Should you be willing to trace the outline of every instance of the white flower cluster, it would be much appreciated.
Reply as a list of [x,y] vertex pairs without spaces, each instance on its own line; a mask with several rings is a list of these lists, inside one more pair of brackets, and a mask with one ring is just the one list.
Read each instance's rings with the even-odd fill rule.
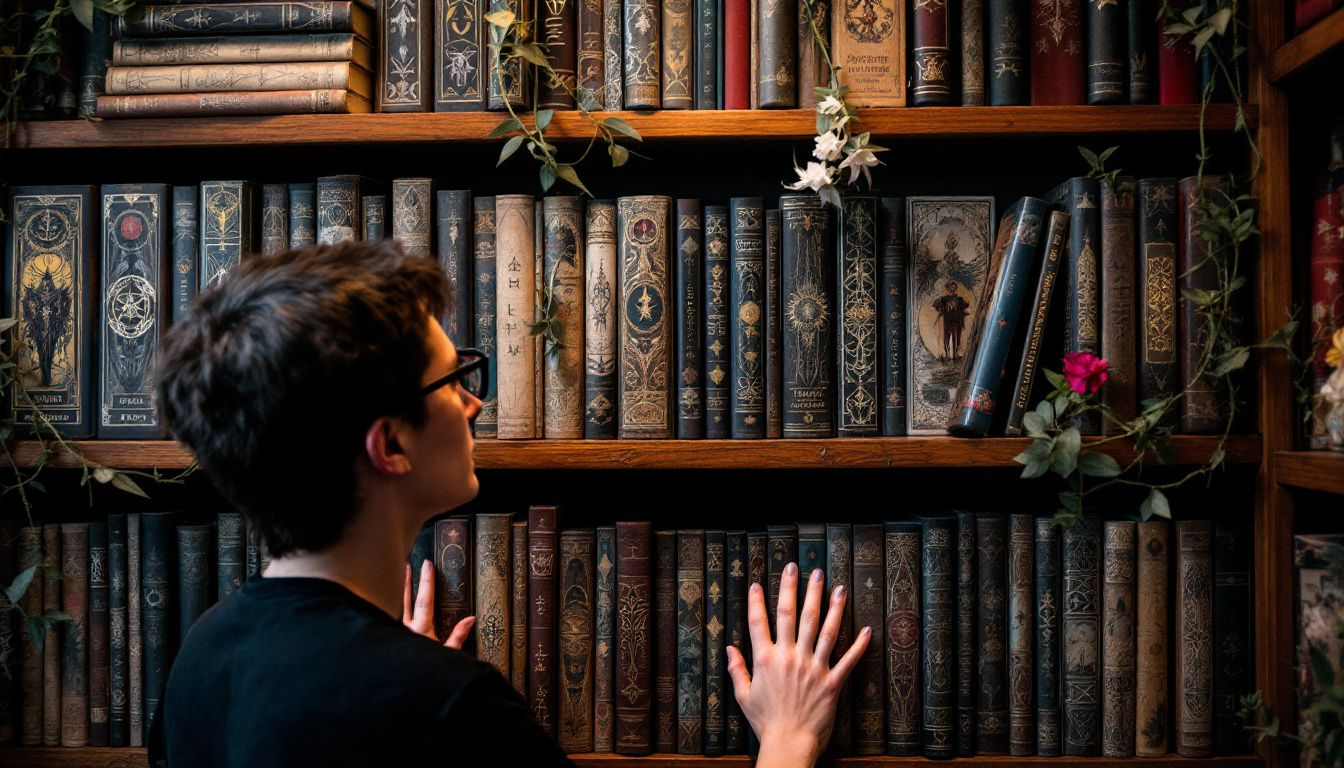
[[[816,160],[807,162],[805,167],[794,167],[799,179],[786,187],[796,191],[807,189],[814,191],[825,201],[840,207],[839,184],[853,185],[861,173],[871,188],[872,182],[870,168],[882,163],[875,155],[885,148],[870,144],[870,133],[854,135],[849,131],[849,122],[858,120],[842,99],[848,87],[818,90],[828,94],[817,103],[817,134],[812,156]],[[848,169],[848,178],[842,181],[843,172]]]

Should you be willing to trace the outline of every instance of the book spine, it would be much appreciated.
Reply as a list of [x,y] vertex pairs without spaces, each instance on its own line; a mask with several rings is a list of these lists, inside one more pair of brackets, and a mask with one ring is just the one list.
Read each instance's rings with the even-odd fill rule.
[[785,195],[780,198],[782,225],[782,304],[794,308],[782,324],[782,380],[783,434],[785,438],[831,437],[834,431],[836,382],[834,378],[835,330],[831,309],[835,304],[834,238],[829,207],[814,195]]
[[1060,565],[1059,530],[1048,516],[1035,519],[1035,599],[1036,645],[1035,649],[1036,671],[1036,713],[1037,717],[1036,754],[1043,757],[1056,757],[1061,753],[1060,738]]
[[1092,756],[1097,754],[1099,746],[1098,726],[1100,713],[1098,693],[1100,678],[1099,564],[1100,546],[1099,520],[1085,517],[1063,532],[1063,588],[1064,602],[1061,664],[1063,668],[1063,728],[1062,751],[1065,756]]
[[763,198],[732,198],[731,205],[730,331],[732,342],[732,427],[731,434],[734,439],[765,438],[764,356],[765,300]]
[[423,526],[417,534],[408,557],[408,563],[411,568],[411,592],[413,602],[418,599],[420,582],[420,578],[426,561],[430,562],[432,569],[435,545],[434,532],[434,525],[430,523]]
[[[61,698],[62,669],[61,646],[62,632],[60,624],[50,623],[45,629],[41,646],[42,660],[43,716],[42,745],[47,746],[61,746],[62,702]],[[43,543],[42,548],[43,557],[40,571],[53,577],[45,578],[43,584],[43,610],[53,610],[62,605],[62,579],[54,577],[61,573],[61,524],[47,523],[42,528]]]
[[955,756],[956,738],[954,729],[955,701],[953,660],[955,641],[954,615],[956,610],[955,564],[957,521],[950,517],[926,518],[922,521],[923,554],[922,567],[923,589],[923,755],[931,759],[947,759]]
[[477,658],[492,665],[506,678],[510,677],[511,627],[510,600],[510,547],[512,515],[508,513],[479,514],[476,518],[475,553],[475,599]]
[[89,745],[89,619],[90,560],[89,523],[65,523],[60,525],[61,547],[61,608],[71,618],[62,625],[60,672],[60,745],[64,747],[81,747]]
[[976,517],[976,541],[978,594],[977,617],[977,680],[976,733],[977,755],[1003,755],[1009,752],[1008,687],[1008,660],[1004,650],[1008,648],[1007,613],[1007,520],[1002,514],[984,513]]
[[[651,550],[653,545],[650,524],[646,522],[618,522],[616,526],[617,548],[616,603],[616,752],[625,755],[647,755],[652,749],[652,679],[653,657],[652,565]],[[667,635],[670,630],[659,630]]]
[[1163,755],[1168,752],[1168,645],[1169,641],[1168,598],[1169,592],[1168,563],[1170,555],[1169,524],[1161,520],[1151,520],[1137,524],[1137,539],[1136,594],[1144,597],[1137,603],[1136,636],[1136,675],[1135,690],[1136,712],[1135,754],[1141,757]]
[[908,257],[905,245],[905,199],[884,197],[879,199],[879,233],[882,239],[879,267],[879,289],[881,318],[881,363],[882,367],[881,414],[881,436],[904,436],[906,432],[906,335],[907,317],[906,310]]
[[444,331],[457,347],[469,347],[474,320],[471,313],[472,303],[472,268],[474,237],[467,224],[472,221],[472,196],[469,190],[440,190],[435,193],[436,237],[437,259],[447,278],[455,300],[451,309],[441,319]]
[[767,551],[768,561],[767,566],[766,603],[769,626],[777,627],[777,610],[783,573],[788,564],[798,562],[798,542],[796,526],[790,525],[772,525],[767,527]]
[[[496,329],[495,324],[497,312],[496,293],[496,223],[495,198],[491,196],[478,196],[473,199],[473,261],[472,302],[474,322],[473,336],[476,347],[492,359],[496,359]],[[487,391],[474,424],[477,438],[492,438],[497,436],[498,421],[497,380],[496,366],[489,366]],[[428,239],[427,217],[421,230]],[[394,181],[394,228],[396,224],[395,185]]]
[[728,211],[727,206],[706,206],[704,210],[705,232],[704,278],[705,290],[705,369],[706,437],[710,439],[724,439],[730,437],[732,424],[730,391],[731,351],[730,323],[728,317],[730,302],[730,257]]
[[221,33],[240,33],[247,34],[273,32],[309,33],[314,32],[354,32],[366,35],[371,29],[367,10],[353,0],[347,0],[318,5],[300,2],[255,2],[211,4],[208,12],[202,13],[200,6],[191,4],[139,6],[131,9],[117,19],[116,31],[119,38],[213,35]]
[[748,109],[760,109],[760,66],[762,34],[761,15],[761,0],[748,0],[749,10],[748,41]]
[[373,69],[371,57],[363,57],[367,47],[354,33],[228,36],[189,38],[183,37],[175,38],[121,39],[112,43],[111,64],[118,66],[158,66],[187,64],[328,61],[355,61],[368,69]]
[[984,36],[985,0],[963,0],[959,15],[959,34],[961,102],[961,106],[984,106],[986,102],[985,83]]
[[614,751],[615,661],[615,612],[616,608],[615,577],[617,556],[616,543],[616,527],[603,526],[596,529],[595,624],[594,630],[595,648],[594,671],[594,729],[593,752],[610,753]]
[[862,66],[841,66],[840,84],[850,88],[846,100],[855,107],[898,107],[906,105],[906,5],[892,0],[876,0],[872,4],[841,2],[833,2],[831,61],[836,62],[863,62]]
[[289,222],[288,236],[291,249],[310,246],[316,244],[316,184],[289,184]]
[[675,753],[677,749],[678,726],[677,709],[678,705],[677,602],[677,531],[664,530],[655,532],[654,548],[655,567],[653,579],[656,638],[657,647],[654,674],[654,750],[661,753]]
[[602,40],[602,50],[605,67],[604,91],[600,96],[602,102],[602,108],[608,111],[620,111],[623,107],[623,19],[623,0],[601,0],[603,21]]
[[[177,573],[178,577],[178,616],[179,622],[177,636],[179,642],[186,637],[190,628],[209,606],[209,584],[213,530],[211,525],[183,525],[176,528]],[[170,667],[172,654],[167,658]]]
[[1213,596],[1214,698],[1214,729],[1216,753],[1222,755],[1245,754],[1251,747],[1237,714],[1241,698],[1251,692],[1251,612],[1250,557],[1247,537],[1233,522],[1220,521],[1216,524],[1213,554],[1214,582]]
[[798,42],[797,59],[798,107],[808,109],[816,108],[818,100],[814,88],[830,86],[830,73],[816,37],[823,39],[828,50],[833,50],[830,3],[826,0],[817,0],[813,4],[816,33],[809,29],[805,3],[798,2]]
[[524,439],[541,437],[542,433],[535,400],[536,376],[535,344],[530,334],[530,326],[534,321],[534,296],[536,287],[535,214],[532,196],[526,195],[498,195],[496,199],[496,281],[498,317],[496,323],[498,362],[498,419],[497,434],[500,439]]
[[1215,663],[1213,645],[1213,605],[1214,579],[1212,552],[1214,530],[1211,521],[1179,521],[1175,523],[1177,542],[1174,640],[1176,644],[1174,690],[1177,700],[1175,711],[1176,753],[1186,757],[1210,757],[1213,753],[1213,672]]
[[[749,629],[747,623],[747,605],[749,582],[748,534],[744,531],[728,531],[725,536],[725,552],[723,636],[726,643],[732,645],[743,654],[747,669],[751,668],[751,653]],[[734,694],[731,681],[725,678],[722,696],[725,700],[725,753],[730,754],[743,754],[747,748],[747,735],[750,729]],[[724,668],[726,674],[727,664],[725,655]]]
[[[248,580],[262,577],[262,560],[261,551],[263,547],[260,531],[249,522],[245,522],[245,531],[247,540],[246,549],[246,567]],[[418,582],[413,580],[413,591],[417,588]]]
[[[378,48],[380,59],[376,69],[378,77],[377,112],[425,112],[431,109],[430,69],[437,64],[433,60],[436,50],[432,36],[437,28],[434,21],[435,3],[431,0],[396,0],[387,4],[378,15]],[[480,61],[477,71],[485,71],[485,61]],[[441,67],[436,71],[445,72]]]
[[575,108],[576,63],[577,59],[576,22],[576,3],[569,0],[552,0],[541,5],[541,37],[545,48],[547,61],[555,74],[545,79],[541,86],[539,106],[552,109],[571,110]]
[[435,628],[437,636],[446,639],[461,620],[472,614],[472,600],[474,593],[472,577],[473,569],[471,557],[472,539],[470,520],[461,516],[436,521],[434,527],[433,565],[435,572]]
[[361,200],[361,216],[363,227],[361,239],[370,242],[380,240],[387,236],[386,228],[387,204],[387,196],[379,195],[364,195]]
[[585,0],[576,8],[577,20],[577,31],[576,72],[578,105],[587,110],[594,111],[602,109],[602,101],[605,91],[605,60],[603,50],[603,36],[604,28],[602,0]]
[[[17,613],[18,600],[10,601],[7,596],[0,608],[0,651],[7,661],[6,672],[0,680],[0,743],[11,745],[16,741],[21,727],[18,696],[20,684],[14,659],[18,658],[18,635],[27,629],[21,625],[21,615]],[[11,518],[0,521],[0,584],[13,585],[19,573],[17,557],[18,535],[18,519]]]
[[879,329],[877,282],[877,197],[864,195],[850,195],[843,198],[840,214],[838,253],[837,338],[838,378],[836,414],[838,435],[842,437],[876,437],[879,433],[880,410],[878,361]]
[[1128,26],[1128,86],[1129,104],[1157,104],[1158,86],[1157,79],[1159,39],[1157,31],[1157,0],[1129,0],[1126,7]]
[[673,341],[672,316],[667,315],[665,301],[670,292],[669,237],[668,229],[671,199],[665,196],[648,195],[619,198],[618,203],[617,228],[619,249],[622,319],[620,323],[619,436],[624,439],[669,439],[672,435],[672,387],[670,346]]
[[278,255],[288,249],[288,187],[284,184],[265,184],[262,188],[261,243],[261,254],[268,256]]
[[246,576],[245,563],[244,525],[241,513],[223,512],[218,515],[216,523],[217,533],[216,545],[217,595],[219,601],[223,601],[240,587]]
[[1053,105],[1084,105],[1086,86],[1085,50],[1082,23],[1083,12],[1080,0],[1030,0],[1031,24],[1031,104],[1036,106]]
[[198,189],[194,186],[173,186],[172,191],[172,264],[173,276],[171,321],[175,324],[184,318],[196,295],[199,283],[198,270],[198,239],[199,227],[197,201]]
[[[1166,20],[1162,19],[1158,21],[1158,40],[1163,41],[1158,47],[1158,100],[1161,105],[1178,104],[1191,104],[1197,102],[1194,48],[1188,40],[1181,39],[1173,45],[1166,45],[1165,41],[1171,39],[1166,35]],[[1183,0],[1172,5],[1179,12],[1183,12],[1195,4],[1190,0]]]
[[[855,636],[853,621],[854,611],[852,565],[852,531],[850,523],[826,523],[825,528],[825,557],[827,578],[823,595],[833,595],[836,589],[843,589],[846,599],[831,654],[831,663],[838,661],[852,644]],[[835,719],[829,748],[833,754],[851,754],[853,750],[853,709],[854,687],[850,680],[846,680],[839,695]]]
[[663,109],[691,109],[695,107],[693,91],[694,63],[692,0],[664,0],[661,4],[662,38],[661,65],[661,105]]
[[750,83],[756,80],[750,66],[751,40],[759,40],[759,33],[754,35],[751,27],[752,5],[753,0],[722,0],[720,13],[722,17],[722,72],[719,76],[721,83],[723,103],[719,108],[732,109],[750,109]]
[[1201,228],[1208,219],[1202,203],[1208,196],[1227,191],[1225,183],[1213,177],[1187,177],[1178,183],[1180,206],[1180,286],[1182,297],[1180,304],[1180,360],[1181,384],[1185,394],[1180,403],[1180,427],[1182,432],[1190,434],[1212,434],[1222,431],[1225,408],[1221,383],[1207,372],[1199,376],[1208,331],[1208,318],[1189,297],[1194,291],[1213,291],[1218,289],[1218,264],[1225,258],[1204,239]]
[[545,288],[550,297],[552,327],[556,329],[556,342],[546,339],[544,391],[546,399],[544,412],[546,438],[582,439],[584,428],[583,388],[584,364],[584,283],[583,246],[584,202],[578,196],[554,196],[543,200],[545,233],[544,264]]
[[701,318],[703,311],[702,217],[700,200],[677,199],[675,304],[681,320],[676,324],[678,373],[676,398],[678,413],[675,436],[679,439],[700,439],[704,437],[704,385],[702,377],[704,337]]
[[624,24],[623,50],[624,105],[626,109],[658,109],[661,105],[661,16],[657,0],[623,0]]
[[704,660],[704,751],[705,756],[719,756],[725,754],[727,732],[725,726],[726,700],[732,696],[726,669],[726,651],[725,558],[726,536],[724,531],[706,531],[704,555],[704,613],[703,618]]
[[341,86],[332,88],[303,89],[161,93],[98,96],[95,116],[101,118],[231,116],[368,113],[371,109],[368,100],[358,93]]
[[699,755],[704,749],[704,723],[705,675],[704,658],[705,636],[705,532],[700,530],[683,530],[677,532],[677,719],[677,753]]
[[[200,222],[200,258],[198,270],[201,291],[218,284],[238,265],[244,254],[254,252],[254,213],[256,202],[256,186],[247,181],[205,181],[200,184],[199,218]],[[313,210],[317,211],[317,203],[315,199]]]
[[145,653],[142,591],[143,587],[142,566],[144,562],[141,517],[141,513],[129,513],[127,517],[127,643],[128,652],[127,702],[128,746],[139,747],[144,745],[144,679],[148,667]]
[[[43,743],[43,663],[44,647],[39,644],[39,635],[24,629],[19,632],[19,676],[21,697],[19,743],[23,746],[37,746]],[[42,546],[43,532],[41,526],[23,526],[18,531],[16,567],[22,571],[33,568],[33,577],[17,605],[24,616],[36,616],[44,613],[43,598],[46,590]]]
[[528,514],[528,600],[527,631],[528,645],[527,684],[530,704],[533,716],[541,729],[554,738],[557,732],[556,706],[558,689],[555,665],[557,627],[555,622],[557,582],[554,567],[556,559],[557,508],[549,506],[532,506]]
[[758,32],[759,50],[759,68],[756,77],[760,108],[792,108],[796,106],[798,90],[810,90],[811,80],[804,80],[804,67],[812,67],[807,76],[815,76],[817,54],[813,49],[813,40],[804,14],[806,9],[794,0],[760,0]]
[[229,92],[316,90],[349,90],[363,97],[369,96],[368,73],[349,62],[292,62],[288,63],[178,65],[147,67],[109,67],[106,74],[107,95],[190,94]]
[[880,755],[885,753],[885,622],[884,610],[885,606],[884,529],[880,522],[853,525],[853,571],[852,580],[853,626],[857,628],[869,627],[871,632],[868,646],[855,667],[853,692],[854,755]]
[[594,606],[594,556],[595,532],[591,529],[573,529],[561,532],[559,542],[560,585],[559,624],[560,677],[559,724],[559,744],[566,753],[587,753],[593,751],[594,675],[594,636],[593,632]]
[[101,270],[102,308],[100,349],[98,435],[103,438],[154,439],[162,437],[163,429],[157,407],[156,389],[153,379],[159,339],[170,318],[171,307],[161,299],[169,287],[170,256],[167,251],[171,232],[167,210],[171,197],[167,185],[105,185],[102,189],[103,228]]
[[1043,243],[1044,254],[1034,291],[1029,294],[1027,325],[1023,338],[1022,353],[1013,385],[1005,431],[1008,436],[1022,435],[1023,430],[1023,417],[1031,405],[1045,331],[1049,317],[1061,259],[1068,235],[1069,215],[1062,211],[1050,211]]
[[363,229],[361,214],[361,181],[358,176],[350,175],[319,177],[316,184],[316,242],[320,245],[331,245],[359,240]]
[[945,3],[929,2],[914,2],[911,12],[912,16],[912,76],[911,106],[952,105],[949,19],[949,8]]
[[109,587],[109,733],[108,746],[123,747],[128,746],[128,684],[129,664],[127,639],[128,627],[127,518],[125,514],[113,513],[108,516],[107,568]]
[[1325,359],[1329,346],[1325,343],[1337,328],[1344,327],[1344,281],[1338,278],[1344,274],[1344,237],[1338,233],[1344,232],[1344,189],[1338,189],[1315,199],[1313,203],[1313,219],[1316,223],[1313,228],[1310,246],[1310,298],[1312,309],[1310,337],[1313,348],[1320,342],[1312,361],[1312,369],[1316,382],[1323,382],[1331,370]]
[[105,86],[105,75],[110,63],[112,45],[110,16],[100,8],[95,7],[92,11],[90,29],[82,30],[83,55],[81,59],[77,117],[86,119],[96,117],[96,102],[98,97],[103,94]]
[[[504,45],[506,32],[503,28],[487,24],[484,30],[487,42],[484,68],[489,80],[487,91],[487,107],[491,110],[504,110],[507,104],[517,108],[523,105],[528,76],[528,70],[522,59],[510,58],[501,62],[498,67],[491,49]],[[488,0],[489,13],[505,11],[513,14],[516,22],[527,24],[531,22],[533,4],[519,0]]]
[[[1179,260],[1176,241],[1179,223],[1176,180],[1171,178],[1140,179],[1137,186],[1139,208],[1138,239],[1138,279],[1141,297],[1139,335],[1137,396],[1140,401],[1162,399],[1176,395],[1180,385],[1180,374],[1178,370],[1177,315]],[[1163,422],[1170,426],[1174,420],[1172,413]]]
[[957,716],[956,732],[958,756],[972,756],[976,754],[976,708],[977,704],[976,673],[976,625],[979,605],[976,574],[976,549],[977,521],[974,513],[960,511],[956,513],[958,523],[957,532]]
[[110,691],[108,528],[107,522],[93,522],[88,525],[89,540],[88,645],[89,746],[109,747]]
[[782,435],[782,410],[780,381],[782,376],[781,325],[783,315],[781,287],[781,220],[779,209],[767,209],[765,213],[765,313],[764,322],[766,439],[779,439]]
[[887,755],[910,756],[920,754],[922,713],[920,675],[921,655],[920,651],[921,617],[919,587],[921,583],[921,530],[918,522],[887,522],[885,526],[886,641],[887,663]]
[[695,109],[709,110],[716,109],[718,98],[717,76],[720,52],[719,42],[720,34],[716,0],[694,0],[693,10],[695,57],[694,92]]
[[[483,25],[482,0],[433,0],[432,11],[437,22],[433,25],[434,77],[433,111],[475,111],[485,107],[490,89],[483,81],[484,74],[490,72],[486,62],[491,55],[483,44]],[[572,5],[564,3],[570,10],[568,17],[569,41],[567,71],[572,81],[574,66],[572,39],[574,24]],[[543,32],[547,44],[554,42]],[[422,78],[421,83],[429,82],[431,78]],[[558,59],[553,64],[560,66]]]
[[1027,105],[1029,99],[1027,50],[1028,34],[1024,17],[1026,0],[986,0],[989,85],[989,105],[996,106]]
[[614,301],[618,277],[615,204],[608,200],[595,200],[588,203],[586,215],[586,236],[585,282],[586,304],[584,404],[584,437],[588,439],[612,439],[617,436],[616,397],[618,306]]
[[[1101,356],[1108,360],[1109,381],[1102,393],[1102,403],[1110,407],[1120,421],[1131,421],[1137,413],[1137,385],[1135,307],[1135,186],[1133,177],[1119,177],[1114,188],[1109,185],[1101,186],[1101,256],[1102,262],[1101,285]],[[1118,427],[1108,419],[1102,425],[1102,434],[1114,434]]]
[[528,588],[529,584],[528,573],[529,564],[528,549],[528,523],[524,521],[513,522],[511,528],[510,553],[512,578],[511,585],[510,650],[510,682],[525,700],[528,695],[529,646],[528,641]]
[[[1218,69],[1220,65],[1215,59],[1215,50],[1217,55],[1217,60],[1222,62],[1227,76],[1231,76],[1237,65],[1232,58],[1232,45],[1237,34],[1236,25],[1245,22],[1233,16],[1226,29],[1226,34],[1213,36],[1197,53],[1198,86],[1201,97],[1206,93],[1211,103],[1221,103],[1230,101],[1230,92],[1223,77],[1219,76]],[[1203,13],[1203,18],[1209,18],[1216,14],[1224,7],[1235,9],[1236,5],[1215,0],[1200,0],[1199,5]]]
[[[808,584],[813,572],[819,570],[825,575],[827,571],[826,546],[826,529],[823,523],[798,523],[796,527],[797,545],[798,584],[796,605],[799,611],[805,603]],[[828,600],[820,607],[818,620],[824,622]]]
[[[1101,246],[1100,213],[1097,204],[1100,194],[1099,182],[1094,179],[1074,178],[1067,182],[1066,204],[1070,214],[1070,240],[1067,265],[1067,289],[1065,335],[1067,353],[1086,352],[1095,355],[1100,352],[1100,331],[1101,317],[1099,284],[1101,272],[1100,250]],[[1099,434],[1101,420],[1098,414],[1091,413],[1079,418],[1075,424],[1084,435]]]
[[1008,673],[1009,752],[1016,757],[1035,754],[1035,719],[1034,714],[1035,672],[1033,642],[1035,634],[1034,617],[1034,574],[1035,536],[1033,515],[1029,514],[1011,514],[1009,518],[1007,579],[1008,589]]
[[1134,755],[1135,719],[1135,541],[1136,531],[1134,521],[1112,520],[1105,523],[1103,545],[1103,575],[1102,612],[1105,618],[1102,624],[1101,644],[1102,656],[1102,687],[1101,749],[1103,757],[1130,757]]
[[1087,103],[1091,105],[1128,103],[1127,38],[1125,32],[1127,25],[1125,6],[1119,3],[1086,2],[1085,7],[1087,30]]

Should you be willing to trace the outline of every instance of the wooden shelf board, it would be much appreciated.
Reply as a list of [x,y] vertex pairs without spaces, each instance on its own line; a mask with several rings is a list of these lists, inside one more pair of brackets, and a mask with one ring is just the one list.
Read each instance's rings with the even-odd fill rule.
[[[821,468],[935,468],[1020,467],[1012,458],[1029,446],[1028,438],[992,438],[971,440],[948,437],[752,440],[583,440],[477,441],[475,453],[477,469],[798,469]],[[88,460],[119,468],[181,468],[191,463],[191,454],[172,441],[72,441]],[[1175,463],[1189,465],[1205,462],[1217,446],[1217,437],[1177,436],[1172,440]],[[1253,435],[1231,437],[1227,446],[1227,462],[1234,464],[1257,464],[1261,459],[1261,437]],[[25,440],[12,449],[15,462],[26,467],[38,459],[39,443]],[[1125,444],[1108,444],[1101,449],[1124,462],[1133,455]],[[48,458],[49,466],[78,467],[78,463],[69,455],[55,454]]]
[[1291,487],[1344,495],[1344,453],[1326,450],[1319,451],[1280,451],[1273,455],[1276,468],[1276,477],[1279,484]]
[[[78,120],[20,123],[15,134],[15,148],[204,147],[216,146],[315,145],[480,141],[503,120],[500,112],[453,113],[317,115],[162,119]],[[875,108],[861,111],[861,127],[879,137],[1042,136],[1119,134],[1194,133],[1199,129],[1199,105],[1120,105],[1116,106]],[[668,111],[615,113],[636,128],[645,139],[807,139],[815,134],[815,113],[811,110],[744,110],[740,111]],[[547,132],[548,139],[589,139],[592,124],[579,112],[557,112]],[[1210,105],[1205,126],[1212,131],[1231,131],[1236,123],[1234,106]],[[1253,127],[1259,113],[1248,105],[1245,116]]]
[[1274,50],[1269,59],[1268,73],[1271,83],[1278,83],[1302,71],[1319,61],[1344,43],[1344,8],[1340,8]]

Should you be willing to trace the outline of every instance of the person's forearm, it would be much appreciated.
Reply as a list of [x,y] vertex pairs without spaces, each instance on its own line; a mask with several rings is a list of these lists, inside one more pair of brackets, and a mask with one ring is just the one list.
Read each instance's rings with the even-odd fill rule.
[[820,757],[822,750],[820,745],[808,739],[799,739],[791,740],[786,738],[774,739],[767,737],[762,739],[759,753],[754,768],[812,768]]

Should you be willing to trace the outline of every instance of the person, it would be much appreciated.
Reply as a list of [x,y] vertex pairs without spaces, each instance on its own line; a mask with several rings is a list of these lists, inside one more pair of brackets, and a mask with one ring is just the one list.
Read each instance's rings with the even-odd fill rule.
[[[312,247],[244,261],[224,283],[201,294],[187,316],[164,337],[157,377],[160,408],[175,436],[191,450],[225,502],[243,512],[273,558],[263,578],[251,580],[200,618],[186,637],[171,669],[161,711],[151,722],[150,764],[173,766],[232,766],[430,764],[573,765],[532,717],[524,700],[494,668],[459,651],[472,626],[468,617],[440,644],[431,631],[432,571],[422,571],[420,595],[412,606],[407,554],[424,523],[476,496],[471,422],[480,410],[487,361],[477,352],[456,349],[437,321],[449,301],[449,285],[435,260],[405,254],[393,240]],[[736,696],[761,743],[759,766],[793,767],[814,763],[827,742],[841,685],[869,642],[866,628],[832,669],[829,661],[845,596],[838,588],[830,598],[831,614],[820,624],[821,579],[809,583],[801,614],[796,603],[798,568],[791,564],[782,579],[776,638],[770,636],[761,588],[754,584],[748,599],[755,668],[749,672],[736,648],[727,653]]]
[[958,283],[949,279],[944,286],[947,293],[935,300],[933,307],[941,320],[943,329],[942,340],[943,351],[941,356],[942,360],[955,360],[961,356],[961,338],[970,305],[968,301],[958,294]]

